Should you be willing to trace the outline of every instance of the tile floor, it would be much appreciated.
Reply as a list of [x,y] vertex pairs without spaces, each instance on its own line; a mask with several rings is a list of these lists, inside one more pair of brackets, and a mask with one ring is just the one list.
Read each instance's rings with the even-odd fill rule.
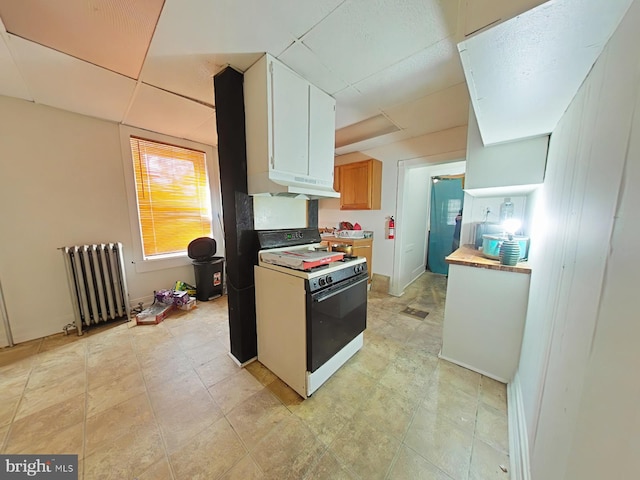
[[[509,467],[505,385],[437,358],[441,340],[446,278],[426,272],[400,299],[373,291],[369,292],[368,323],[364,347],[310,398],[304,401],[257,361],[240,370],[227,354],[229,350],[226,297],[202,303],[192,312],[175,312],[160,325],[135,327],[132,323],[96,328],[81,337],[57,335],[0,350],[0,453],[78,453],[81,479],[167,479],[391,479],[486,480],[510,478],[499,466]],[[430,312],[424,320],[399,313],[408,306]]]

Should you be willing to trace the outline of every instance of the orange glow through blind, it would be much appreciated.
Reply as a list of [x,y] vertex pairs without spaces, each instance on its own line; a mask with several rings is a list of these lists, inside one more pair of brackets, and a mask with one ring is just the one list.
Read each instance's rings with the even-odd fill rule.
[[134,166],[136,189],[140,226],[143,242],[144,258],[186,252],[188,244],[195,238],[212,235],[211,208],[209,186],[206,169],[206,154],[202,152],[132,137],[130,141]]

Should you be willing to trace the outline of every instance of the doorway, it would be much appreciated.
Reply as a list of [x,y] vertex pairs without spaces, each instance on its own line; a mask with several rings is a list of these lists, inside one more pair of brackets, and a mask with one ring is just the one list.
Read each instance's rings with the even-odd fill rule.
[[444,259],[455,250],[459,244],[461,217],[464,199],[463,185],[464,181],[464,175],[452,175],[450,176],[437,176],[431,177],[431,191],[428,251],[426,268],[434,273],[447,275],[449,266]]
[[[396,240],[394,245],[393,268],[389,291],[391,295],[400,296],[404,293],[404,289],[425,272],[428,252],[428,241],[431,195],[431,177],[437,176],[462,175],[465,171],[464,151],[450,153],[446,158],[442,156],[427,157],[398,162],[398,184],[396,230]],[[453,158],[459,159],[454,162]]]

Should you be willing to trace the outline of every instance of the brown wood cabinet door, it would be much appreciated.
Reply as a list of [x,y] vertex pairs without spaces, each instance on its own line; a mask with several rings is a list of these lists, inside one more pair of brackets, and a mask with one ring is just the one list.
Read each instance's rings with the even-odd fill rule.
[[341,209],[367,209],[371,208],[370,168],[370,163],[366,162],[356,162],[358,163],[342,165],[340,169],[340,177],[339,181],[341,197]]

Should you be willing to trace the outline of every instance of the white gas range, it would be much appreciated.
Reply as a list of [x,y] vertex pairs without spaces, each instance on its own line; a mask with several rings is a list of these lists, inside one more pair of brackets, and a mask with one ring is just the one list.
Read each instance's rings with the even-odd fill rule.
[[309,396],[362,347],[367,313],[367,265],[364,257],[345,257],[342,253],[323,251],[318,229],[258,231],[261,249],[258,253],[258,264],[255,268],[255,279],[258,349],[258,360],[303,397]]

